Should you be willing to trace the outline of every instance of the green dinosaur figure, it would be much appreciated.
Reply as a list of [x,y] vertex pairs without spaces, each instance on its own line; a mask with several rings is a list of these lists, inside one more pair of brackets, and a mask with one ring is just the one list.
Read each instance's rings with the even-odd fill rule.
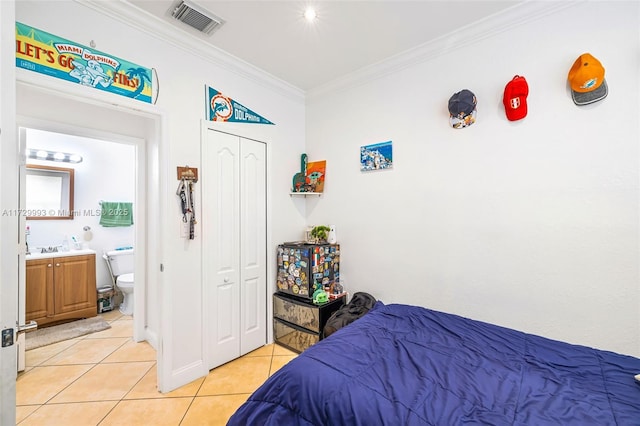
[[292,189],[293,192],[305,192],[304,187],[307,182],[307,155],[303,153],[301,156],[301,171],[297,173],[293,176]]

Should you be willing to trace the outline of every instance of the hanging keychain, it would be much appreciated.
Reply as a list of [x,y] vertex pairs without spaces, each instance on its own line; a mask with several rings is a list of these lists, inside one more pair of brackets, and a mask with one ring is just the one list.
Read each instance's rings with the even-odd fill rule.
[[195,238],[195,225],[197,222],[195,216],[195,205],[193,188],[194,184],[192,180],[188,182],[189,194],[189,199],[190,221],[190,234],[189,239],[194,240]]
[[194,186],[198,179],[198,169],[187,166],[185,167],[177,167],[177,174],[180,182],[176,193],[180,198],[183,224],[189,223],[189,240],[195,240],[195,225],[197,224],[195,212]]
[[183,217],[182,219],[185,224],[188,220],[187,216],[188,212],[188,205],[185,180],[181,179],[177,189],[176,194],[180,197],[181,207]]

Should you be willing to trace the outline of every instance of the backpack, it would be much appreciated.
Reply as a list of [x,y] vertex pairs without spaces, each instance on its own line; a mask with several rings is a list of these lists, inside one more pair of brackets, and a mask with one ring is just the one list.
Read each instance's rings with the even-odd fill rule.
[[327,321],[323,329],[324,339],[339,329],[351,323],[366,314],[376,303],[376,299],[370,294],[362,292],[356,292],[349,303],[344,305],[331,315]]

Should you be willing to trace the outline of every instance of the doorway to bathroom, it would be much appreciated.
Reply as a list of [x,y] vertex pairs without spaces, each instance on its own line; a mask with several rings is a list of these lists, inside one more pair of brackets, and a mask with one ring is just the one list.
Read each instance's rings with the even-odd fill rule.
[[[136,235],[135,225],[141,218],[137,217],[136,186],[138,173],[136,159],[145,157],[145,141],[135,138],[124,139],[116,135],[105,135],[101,138],[80,136],[88,133],[85,128],[71,128],[63,133],[46,130],[48,123],[38,123],[39,128],[19,128],[20,145],[25,147],[26,166],[20,168],[21,180],[24,184],[25,214],[24,232],[27,245],[26,266],[20,275],[26,278],[20,282],[19,316],[25,324],[35,320],[40,327],[97,315],[97,288],[112,287],[114,282],[103,254],[114,250],[133,247]],[[116,200],[128,206],[125,214],[114,217],[123,221],[116,221],[108,214],[106,205]],[[18,343],[18,371],[25,369],[25,339],[30,335],[23,335]],[[53,261],[41,259],[42,255],[53,256],[63,255],[65,260],[72,259],[75,263]],[[122,294],[116,292],[115,306],[123,302]],[[77,274],[86,275],[88,270],[92,277],[82,277]],[[66,171],[62,179],[59,175],[60,171]],[[63,181],[69,174],[68,182]]]
[[[95,287],[103,289],[113,287],[114,281],[104,256],[106,252],[131,253],[127,249],[134,246],[135,224],[140,218],[133,219],[137,211],[135,183],[137,179],[136,160],[139,152],[144,153],[144,141],[137,140],[127,141],[108,139],[104,140],[25,127],[19,132],[24,141],[27,156],[25,188],[27,213],[26,218],[25,238],[27,245],[27,264],[37,264],[41,254],[53,252],[54,256],[95,255]],[[61,305],[62,298],[55,295],[56,289],[65,290],[54,280],[48,283],[41,282],[41,274],[35,274],[25,291],[26,299],[26,323],[35,318],[40,327],[48,323],[52,324],[61,316],[68,317],[87,313],[70,306],[78,303],[78,299],[70,294],[67,306],[56,306],[49,298]],[[122,306],[123,295],[117,292],[115,297],[107,299],[102,304],[105,309]],[[70,281],[83,289],[87,287],[79,277]],[[114,209],[112,203],[117,203],[123,209]],[[67,312],[56,312],[62,309]]]
[[[16,89],[17,123],[22,133],[26,128],[33,132],[49,132],[82,141],[77,151],[85,150],[89,145],[94,150],[100,143],[116,153],[122,147],[128,160],[103,156],[97,159],[101,164],[95,170],[111,176],[100,181],[99,173],[88,179],[91,183],[84,193],[85,205],[79,210],[74,207],[73,231],[81,246],[85,241],[83,237],[87,237],[85,226],[90,227],[90,247],[100,243],[100,231],[88,222],[100,208],[100,202],[118,199],[122,194],[109,191],[109,182],[115,179],[112,173],[118,170],[117,162],[128,163],[129,177],[126,184],[134,206],[134,224],[132,233],[125,236],[124,228],[108,234],[118,234],[104,244],[123,245],[134,245],[136,249],[135,272],[135,303],[133,323],[133,337],[135,341],[147,341],[156,349],[158,365],[158,383],[163,372],[163,352],[160,346],[159,307],[157,303],[162,279],[157,267],[160,263],[162,245],[159,231],[162,214],[157,208],[160,198],[160,189],[163,179],[158,176],[159,163],[162,153],[162,113],[139,111],[124,107],[114,107],[91,99],[87,99],[18,82]],[[25,256],[21,256],[18,264],[20,287],[24,288]],[[20,321],[24,325],[24,291],[19,299]],[[97,269],[102,269],[104,262],[100,246],[96,254]],[[22,159],[26,157],[26,140],[20,146]],[[19,233],[25,232],[25,220],[20,220]],[[30,237],[35,244],[39,237],[33,229]],[[103,273],[96,274],[98,280],[107,279]],[[79,178],[76,185],[83,185]]]

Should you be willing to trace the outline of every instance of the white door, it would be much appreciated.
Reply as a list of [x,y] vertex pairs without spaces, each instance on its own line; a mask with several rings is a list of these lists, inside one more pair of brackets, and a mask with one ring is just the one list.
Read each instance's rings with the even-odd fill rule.
[[204,294],[208,301],[204,328],[208,342],[209,354],[209,369],[214,368],[266,344],[266,147],[265,143],[222,132],[208,129],[202,142],[202,208],[203,272]]
[[240,323],[241,346],[240,356],[262,346],[266,343],[266,200],[266,144],[241,137],[240,142],[240,198],[240,276],[241,280],[240,295],[241,316]]

